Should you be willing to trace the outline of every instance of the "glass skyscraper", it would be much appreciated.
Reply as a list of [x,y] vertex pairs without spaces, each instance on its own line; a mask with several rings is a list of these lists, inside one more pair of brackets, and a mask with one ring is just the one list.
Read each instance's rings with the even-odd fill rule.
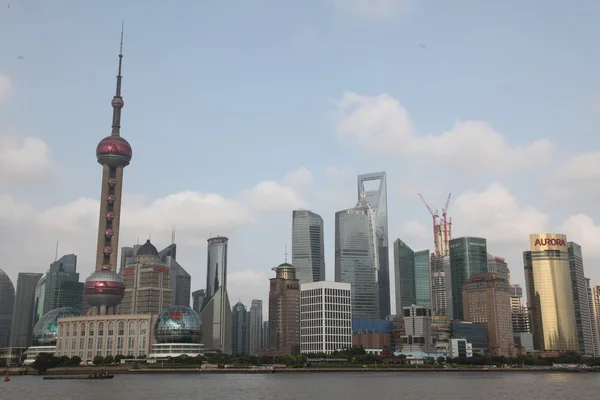
[[313,282],[324,281],[325,277],[324,241],[323,232],[323,219],[317,214],[307,210],[294,210],[292,213],[292,264],[296,269],[296,275],[301,284]]
[[0,269],[0,348],[8,347],[10,342],[11,328],[15,296],[14,286],[11,280],[5,272]]
[[13,311],[10,346],[15,347],[29,347],[31,344],[31,338],[33,327],[33,320],[35,305],[35,298],[36,288],[39,281],[43,274],[39,273],[19,273],[17,280],[16,298]]
[[[449,245],[450,249],[450,263],[451,287],[452,317],[456,320],[463,320],[464,318],[462,295],[462,286],[474,274],[484,273],[488,271],[487,243],[485,238],[465,237],[450,239]],[[446,274],[446,281],[449,279]]]
[[358,207],[337,212],[335,216],[335,282],[350,283],[352,288],[352,318],[367,319],[379,319],[379,309],[378,305],[379,297],[378,291],[376,253],[373,231],[373,213],[371,207],[363,201]]
[[204,301],[200,312],[200,316],[203,326],[203,333],[202,344],[208,349],[230,355],[232,354],[231,339],[232,313],[227,291],[227,254],[228,240],[226,237],[219,236],[208,239],[207,264],[207,277]]
[[247,355],[249,354],[250,338],[250,312],[246,309],[245,305],[240,302],[234,305],[232,313],[233,314],[232,323],[232,355],[236,356]]
[[568,242],[567,244],[574,304],[574,308],[576,321],[579,346],[579,353],[586,356],[594,356],[594,342],[591,320],[592,322],[591,311],[589,306],[588,291],[588,286],[584,271],[581,246],[573,242]]
[[399,239],[393,242],[396,297],[396,313],[400,314],[404,307],[409,307],[413,305],[419,305],[429,307],[431,306],[430,274],[429,261],[429,250],[415,252],[405,243]]
[[191,291],[191,276],[176,260],[176,253],[177,245],[174,243],[159,252],[159,256],[160,260],[168,265],[170,269],[172,296],[171,305],[174,306],[180,305],[189,307]]
[[[389,266],[388,222],[387,213],[387,195],[386,172],[375,172],[358,175],[358,199],[359,203],[366,200],[373,211],[372,223],[373,225],[372,230],[376,262],[374,266],[377,270],[378,312],[379,318],[386,319],[390,314],[390,289]],[[375,189],[369,189],[365,188],[365,183],[378,182],[378,187]]]

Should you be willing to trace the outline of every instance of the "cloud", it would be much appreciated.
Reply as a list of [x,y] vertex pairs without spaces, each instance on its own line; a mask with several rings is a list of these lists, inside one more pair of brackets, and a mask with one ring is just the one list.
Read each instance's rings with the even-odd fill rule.
[[451,130],[438,135],[422,135],[418,134],[407,112],[396,99],[388,94],[382,94],[375,96],[366,96],[351,92],[345,92],[337,104],[339,112],[338,133],[340,140],[350,143],[372,154],[394,156],[409,156],[471,171],[499,171],[498,165],[503,165],[502,170],[521,170],[544,166],[551,161],[554,151],[554,145],[546,140],[539,140],[527,145],[511,146],[501,134],[494,131],[488,123],[476,121],[460,121],[455,123]]
[[426,224],[418,220],[411,220],[405,221],[402,225],[402,230],[400,233],[400,237],[404,240],[408,241],[413,238],[427,238],[430,236],[431,228],[432,224]]
[[576,198],[580,200],[585,199],[595,201],[600,200],[600,151],[579,154],[570,159],[553,174],[549,185],[547,185],[549,194],[557,198]]
[[[263,314],[268,313],[268,305],[265,300],[269,291],[269,279],[274,277],[274,273],[268,276],[267,272],[262,272],[252,269],[243,269],[245,270],[232,271],[228,274],[227,281],[227,291],[230,298],[230,302],[232,306],[240,300],[248,308],[252,300],[256,299],[263,300]],[[262,319],[267,320],[268,316],[264,315]]]
[[288,172],[285,177],[283,183],[272,181],[262,181],[251,189],[242,192],[242,200],[257,210],[265,212],[281,212],[290,211],[297,208],[309,208],[308,202],[302,196],[300,189],[312,185],[314,181],[311,172],[304,168],[301,168],[295,171]]
[[328,0],[328,3],[332,5],[337,9],[356,15],[354,16],[381,19],[391,19],[396,14],[400,12],[404,12],[408,9],[410,2],[409,0]]
[[487,238],[489,242],[499,246],[510,245],[517,245],[522,251],[527,246],[529,234],[537,232],[547,232],[550,217],[532,206],[524,206],[519,204],[516,197],[509,193],[508,189],[497,183],[490,186],[482,192],[470,191],[461,194],[450,207],[453,221],[461,221],[454,228],[453,237],[470,236],[475,236]]
[[15,181],[38,181],[47,176],[55,168],[51,160],[50,149],[44,141],[38,138],[32,137],[21,137],[15,134],[4,133],[0,132],[0,182]]
[[291,187],[300,189],[303,188],[308,188],[312,186],[315,182],[312,174],[307,168],[303,167],[296,170],[288,172],[285,176],[282,183]]
[[0,72],[0,101],[8,99],[12,94],[13,90],[12,89],[12,84],[8,76],[4,75]]
[[[587,267],[586,272],[587,277],[592,270],[590,267],[595,266],[600,259],[600,248],[598,245],[598,241],[600,238],[600,226],[595,224],[595,221],[590,217],[584,214],[576,214],[566,219],[560,227],[559,232],[566,234],[569,241],[573,241],[581,245],[584,259],[584,263]],[[591,258],[594,262],[589,262]]]

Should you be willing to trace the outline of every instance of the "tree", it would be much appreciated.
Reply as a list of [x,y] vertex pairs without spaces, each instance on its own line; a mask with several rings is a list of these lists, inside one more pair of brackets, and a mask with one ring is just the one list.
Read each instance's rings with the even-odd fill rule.
[[119,354],[114,357],[114,363],[120,364],[122,359],[126,359],[126,356],[122,355],[123,354]]
[[441,356],[440,355],[437,359],[437,363],[440,365],[443,365],[446,360],[445,357]]
[[104,364],[105,360],[102,356],[98,355],[94,357],[93,362],[94,365],[100,365]]
[[41,375],[45,373],[48,369],[56,367],[59,360],[50,353],[39,353],[32,365],[33,368]]
[[113,364],[115,361],[115,360],[112,355],[109,355],[104,358],[104,364],[107,365]]
[[78,366],[80,365],[82,361],[80,357],[78,356],[74,356],[70,358],[67,363],[68,366]]

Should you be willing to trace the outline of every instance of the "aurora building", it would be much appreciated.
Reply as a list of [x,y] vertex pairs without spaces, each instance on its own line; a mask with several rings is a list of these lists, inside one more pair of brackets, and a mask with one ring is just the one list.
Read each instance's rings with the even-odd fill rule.
[[543,233],[543,234],[530,234],[530,250],[524,251],[523,256],[528,299],[528,306],[530,311],[534,348],[542,352],[556,352],[579,351],[579,347],[573,297],[567,242],[566,236],[561,234]]

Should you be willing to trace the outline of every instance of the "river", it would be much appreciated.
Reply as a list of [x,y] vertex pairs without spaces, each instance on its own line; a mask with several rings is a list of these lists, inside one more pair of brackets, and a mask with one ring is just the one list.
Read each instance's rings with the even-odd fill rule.
[[148,375],[117,375],[111,380],[44,380],[38,376],[13,376],[8,384],[0,381],[0,399],[13,400],[28,400],[40,398],[58,400],[183,400],[194,399],[217,400],[385,400],[506,400],[537,400],[594,399],[600,392],[600,375],[596,373],[479,372],[401,373],[387,372],[373,373],[339,373],[248,374]]

